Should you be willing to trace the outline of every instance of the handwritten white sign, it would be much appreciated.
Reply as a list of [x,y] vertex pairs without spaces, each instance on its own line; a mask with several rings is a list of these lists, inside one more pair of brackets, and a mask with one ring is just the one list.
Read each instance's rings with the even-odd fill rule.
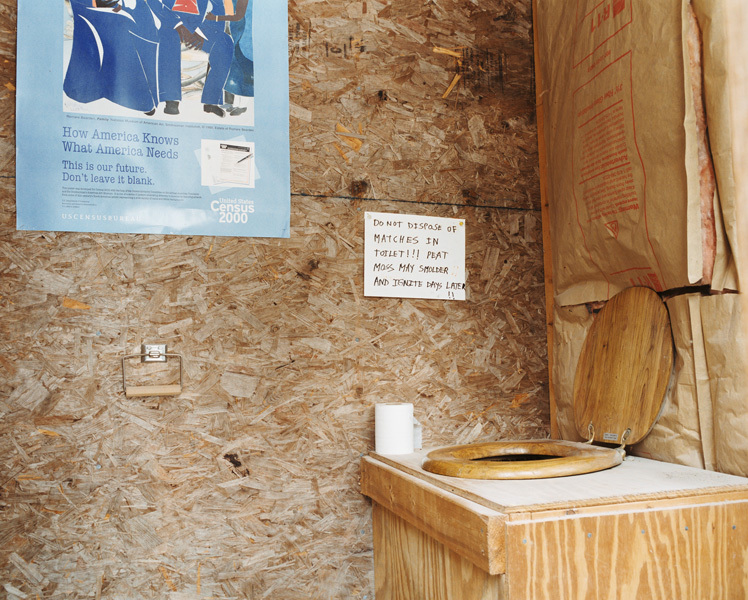
[[365,218],[364,290],[365,296],[465,300],[465,220],[459,219],[414,215],[367,212]]

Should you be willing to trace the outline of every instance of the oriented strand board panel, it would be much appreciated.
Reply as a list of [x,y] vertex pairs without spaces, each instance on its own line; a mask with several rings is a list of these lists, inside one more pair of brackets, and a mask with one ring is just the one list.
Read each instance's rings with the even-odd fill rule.
[[[428,445],[547,435],[549,429],[540,223],[532,79],[529,0],[328,3],[289,1],[292,188],[291,238],[286,240],[16,232],[14,196],[15,2],[0,0],[0,367],[0,576],[18,597],[167,598],[372,599],[374,592],[371,503],[358,492],[360,457],[373,449],[373,406],[378,401],[412,400]],[[465,218],[468,301],[456,302],[364,298],[363,293],[363,223],[366,210]],[[184,360],[184,391],[177,397],[126,398],[122,389],[121,356],[138,351],[142,342],[165,343]],[[169,364],[147,371],[161,383],[171,383]],[[144,373],[130,385],[153,384]],[[458,56],[434,52],[435,47],[454,49]],[[442,98],[459,73],[459,82]]]
[[531,0],[491,0],[483,3],[464,0],[383,2],[367,0],[344,3],[298,0],[290,2],[292,189],[298,193],[398,199],[409,202],[418,201],[539,208],[539,180],[534,106]]

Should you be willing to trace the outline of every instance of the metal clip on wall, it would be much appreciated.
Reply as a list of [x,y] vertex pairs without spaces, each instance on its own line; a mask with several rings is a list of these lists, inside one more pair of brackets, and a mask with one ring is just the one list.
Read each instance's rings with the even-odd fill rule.
[[[180,394],[182,390],[182,358],[180,354],[166,353],[166,345],[155,345],[143,344],[141,354],[126,355],[122,359],[122,365],[123,387],[126,397],[169,396],[175,396]],[[126,361],[135,358],[139,358],[143,363],[152,362],[167,362],[167,358],[177,358],[179,361],[179,384],[139,385],[127,385]]]

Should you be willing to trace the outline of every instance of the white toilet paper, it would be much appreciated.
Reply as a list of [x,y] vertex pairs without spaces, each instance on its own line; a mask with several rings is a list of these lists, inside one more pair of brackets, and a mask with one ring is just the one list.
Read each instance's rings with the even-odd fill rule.
[[[413,417],[413,405],[409,403],[383,403],[375,405],[375,449],[378,454],[408,454],[413,452],[415,447],[420,448],[420,438],[421,426]],[[414,443],[418,436],[418,444]]]

